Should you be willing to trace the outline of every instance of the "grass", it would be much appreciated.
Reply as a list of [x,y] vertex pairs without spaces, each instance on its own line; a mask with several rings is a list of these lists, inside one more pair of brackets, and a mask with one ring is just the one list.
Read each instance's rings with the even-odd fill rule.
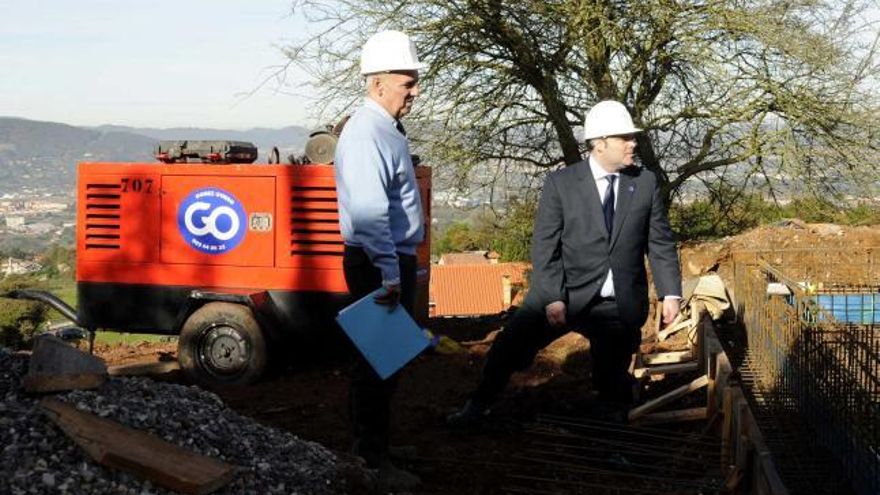
[[135,345],[144,342],[150,343],[169,342],[176,342],[177,336],[130,333],[99,330],[96,334],[95,342],[99,344],[116,345],[122,344],[129,345]]
[[[71,277],[60,277],[49,279],[45,290],[50,292],[75,309],[77,304],[76,284],[75,280]],[[47,315],[47,320],[52,322],[67,321],[57,310],[50,309]]]
[[[115,345],[123,344],[130,345],[135,345],[143,342],[152,343],[177,341],[175,336],[135,333],[119,332],[107,330],[98,330],[96,334],[95,342],[100,344]],[[72,278],[64,277],[50,279],[46,290],[57,296],[72,307],[76,308],[77,303],[76,282]],[[54,322],[67,321],[60,313],[53,309],[48,312],[48,320]]]

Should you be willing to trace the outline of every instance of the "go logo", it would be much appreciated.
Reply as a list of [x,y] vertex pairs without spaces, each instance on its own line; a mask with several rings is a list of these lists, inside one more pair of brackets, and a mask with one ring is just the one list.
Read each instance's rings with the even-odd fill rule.
[[183,237],[189,245],[198,250],[210,254],[222,254],[235,248],[242,240],[246,231],[245,224],[246,214],[240,202],[230,193],[218,188],[203,188],[189,194],[180,205],[177,217],[179,229]]

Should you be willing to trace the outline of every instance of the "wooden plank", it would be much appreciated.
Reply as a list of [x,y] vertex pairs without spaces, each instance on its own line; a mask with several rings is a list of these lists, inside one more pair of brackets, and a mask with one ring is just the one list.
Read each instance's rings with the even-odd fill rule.
[[[769,449],[766,445],[756,420],[747,404],[744,395],[742,399],[744,429],[749,443],[754,450],[754,457],[752,466],[755,482],[761,481],[767,483],[762,488],[767,493],[771,495],[788,495],[788,491],[781,479],[778,472]],[[759,488],[756,484],[755,488]]]
[[134,363],[112,366],[108,367],[108,374],[112,376],[134,376],[155,375],[167,373],[179,370],[180,368],[178,361],[160,361],[158,362],[148,362]]
[[57,375],[39,374],[33,375],[29,374],[24,376],[22,383],[25,391],[29,393],[44,393],[77,390],[96,389],[106,381],[107,375],[103,374],[65,374]]
[[701,360],[703,370],[707,375],[709,379],[707,386],[707,406],[709,415],[713,415],[718,411],[717,392],[717,373],[716,364],[719,353],[724,353],[715,334],[712,320],[706,312],[701,320]]
[[689,383],[675,389],[638,407],[632,409],[629,413],[629,419],[634,420],[646,414],[651,411],[671,402],[680,397],[706,386],[708,382],[707,375],[703,375]]
[[674,423],[692,421],[705,420],[707,417],[707,407],[697,407],[693,408],[671,411],[660,412],[647,414],[637,419],[636,423],[640,425],[650,425]]
[[645,365],[654,365],[679,363],[693,360],[693,352],[689,351],[673,351],[650,354],[642,356],[642,363]]
[[40,404],[47,412],[50,419],[93,458],[99,463],[112,468],[124,470],[157,485],[182,493],[200,495],[210,493],[229,483],[234,476],[234,467],[226,463],[185,450],[148,433],[132,429],[120,424],[77,409],[73,406],[51,398],[44,398]]
[[725,389],[729,387],[731,374],[733,370],[728,357],[726,353],[722,351],[715,356],[714,368],[715,392],[710,398],[714,404],[709,407],[717,409],[722,408],[724,399],[723,394]]
[[677,364],[661,365],[637,369],[634,371],[634,375],[638,380],[645,376],[649,376],[671,374],[694,371],[699,368],[699,364],[695,361],[693,362],[681,363]]
[[[692,352],[696,360],[700,365],[700,372],[707,375],[707,369],[705,368],[706,350],[707,352],[706,346],[705,333],[706,329],[705,324],[708,319],[710,327],[711,325],[711,320],[706,312],[702,311],[699,315],[695,315],[696,321],[694,327],[694,341],[689,340],[692,344]],[[695,304],[695,306],[700,306],[699,304]]]
[[739,492],[739,486],[744,476],[743,471],[734,467],[726,477],[724,485],[721,491],[721,495],[733,495]]
[[758,455],[762,477],[766,484],[768,491],[771,495],[787,495],[790,494],[780,476],[778,470],[772,457],[769,452],[765,452]]
[[722,388],[722,410],[723,418],[721,440],[721,466],[722,472],[726,471],[730,465],[732,457],[731,448],[731,439],[733,424],[733,419],[732,396],[730,388]]

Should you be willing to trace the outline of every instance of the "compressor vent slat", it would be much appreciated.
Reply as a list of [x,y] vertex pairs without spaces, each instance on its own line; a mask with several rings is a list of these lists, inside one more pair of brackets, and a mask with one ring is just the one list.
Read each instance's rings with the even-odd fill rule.
[[339,230],[336,189],[334,185],[295,185],[290,188],[291,194],[290,211],[291,217],[290,256],[295,257],[303,257],[342,258],[344,247]]
[[105,184],[93,183],[86,185],[86,199],[85,203],[86,219],[84,236],[86,250],[119,250],[121,246],[121,196],[119,192],[122,187],[118,184]]

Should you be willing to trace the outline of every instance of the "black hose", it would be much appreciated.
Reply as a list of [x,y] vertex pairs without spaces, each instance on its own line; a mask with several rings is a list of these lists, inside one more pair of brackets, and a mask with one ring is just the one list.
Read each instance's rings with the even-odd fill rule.
[[33,300],[44,303],[55,309],[66,318],[78,326],[83,326],[79,323],[76,310],[65,302],[52,293],[46,291],[33,289],[18,289],[0,295],[0,297],[5,297],[13,299]]

